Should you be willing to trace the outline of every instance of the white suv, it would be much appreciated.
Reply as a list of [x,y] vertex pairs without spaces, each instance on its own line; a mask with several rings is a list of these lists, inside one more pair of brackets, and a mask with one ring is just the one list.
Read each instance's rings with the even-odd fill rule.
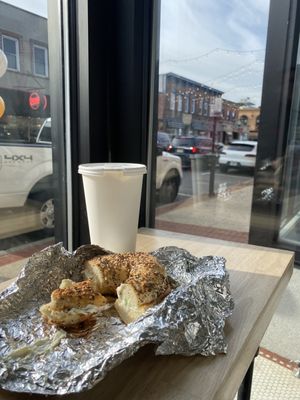
[[223,148],[220,154],[219,161],[219,167],[222,172],[226,172],[230,168],[235,168],[239,169],[244,168],[249,168],[254,169],[256,161],[257,147],[257,141],[247,141],[235,140],[228,145]]

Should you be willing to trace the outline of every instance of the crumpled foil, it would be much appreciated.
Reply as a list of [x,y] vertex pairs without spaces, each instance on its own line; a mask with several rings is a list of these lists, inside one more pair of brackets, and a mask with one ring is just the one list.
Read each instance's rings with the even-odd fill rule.
[[96,255],[110,253],[97,246],[88,245],[80,247],[75,253],[67,252],[60,243],[34,254],[24,267],[15,283],[0,294],[0,387],[9,391],[48,394],[64,394],[84,391],[91,388],[98,382],[104,378],[107,372],[135,353],[138,349],[146,344],[153,343],[157,355],[181,354],[187,356],[198,354],[208,356],[227,352],[223,328],[227,317],[233,312],[233,301],[229,286],[229,277],[225,267],[225,258],[212,256],[198,258],[183,249],[175,247],[160,248],[152,253],[165,267],[174,288],[168,296],[159,304],[150,309],[138,320],[126,326],[121,322],[113,308],[104,311],[97,316],[97,322],[84,337],[68,334],[62,338],[53,349],[38,353],[30,353],[25,356],[11,356],[15,350],[27,346],[33,346],[41,339],[50,343],[57,333],[58,329],[44,323],[38,310],[41,305],[50,301],[51,292],[58,287],[62,279],[67,278],[77,281],[83,280],[82,271],[84,261]]

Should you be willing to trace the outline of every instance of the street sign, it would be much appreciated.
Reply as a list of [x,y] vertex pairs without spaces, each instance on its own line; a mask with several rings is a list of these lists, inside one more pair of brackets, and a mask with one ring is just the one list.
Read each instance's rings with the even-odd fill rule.
[[213,100],[210,104],[210,117],[217,117],[222,116],[222,99],[221,97],[217,97],[213,99]]

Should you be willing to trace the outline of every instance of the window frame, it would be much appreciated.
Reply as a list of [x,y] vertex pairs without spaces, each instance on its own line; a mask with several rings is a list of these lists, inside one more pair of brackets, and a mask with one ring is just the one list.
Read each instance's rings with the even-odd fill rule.
[[[48,56],[48,48],[39,44],[34,43],[32,44],[32,48],[33,70],[33,74],[36,76],[44,78],[48,78],[49,77]],[[35,48],[44,50],[45,68],[45,75],[37,73],[36,70],[36,66],[35,49],[37,49]]]
[[14,41],[16,45],[16,62],[17,68],[12,68],[8,66],[7,65],[7,70],[16,72],[20,72],[20,48],[19,39],[13,36],[12,36],[5,34],[1,34],[1,43],[3,52],[6,54],[4,48],[4,44],[3,39],[8,39]]
[[[287,137],[294,81],[294,71],[296,67],[300,28],[300,4],[294,0],[288,0],[284,3],[280,0],[271,0],[270,8],[264,72],[259,131],[255,171],[249,236],[249,243],[257,245],[290,249],[295,251],[295,249],[278,242],[282,209],[282,196],[281,191],[284,184],[283,179],[283,170],[279,174],[275,170],[268,175],[268,180],[265,184],[265,174],[264,169],[267,161],[284,160],[287,143]],[[267,182],[272,182],[272,195],[271,199],[262,200],[263,190],[271,187]],[[296,263],[300,263],[300,249],[296,249]],[[268,221],[268,225],[261,224],[261,217],[264,221]],[[277,86],[273,82],[280,82],[280,91]]]

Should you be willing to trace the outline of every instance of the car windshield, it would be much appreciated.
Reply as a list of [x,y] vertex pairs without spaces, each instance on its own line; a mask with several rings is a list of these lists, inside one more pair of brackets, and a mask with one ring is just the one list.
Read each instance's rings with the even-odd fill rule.
[[236,143],[232,143],[228,146],[228,150],[240,151],[245,152],[249,152],[253,150],[255,146],[255,145],[246,144]]
[[193,146],[195,143],[195,139],[193,138],[174,138],[172,142],[173,145],[176,146]]

